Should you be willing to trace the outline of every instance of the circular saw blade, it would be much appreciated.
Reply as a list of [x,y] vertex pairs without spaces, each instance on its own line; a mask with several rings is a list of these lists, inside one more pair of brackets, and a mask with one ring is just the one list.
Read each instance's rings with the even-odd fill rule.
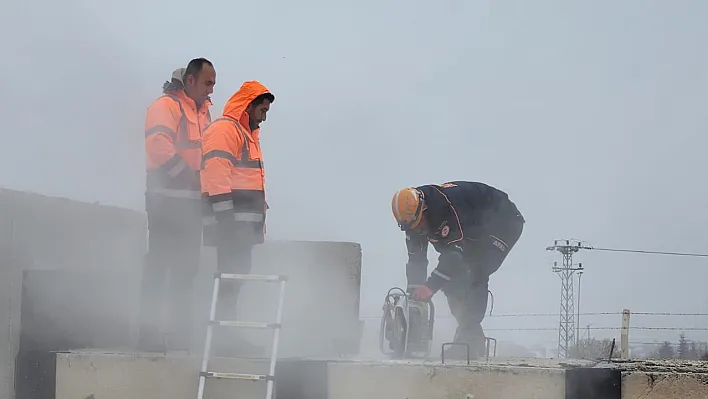
[[406,355],[408,339],[408,326],[402,309],[397,308],[395,314],[393,326],[392,343],[393,355],[397,358],[402,358]]

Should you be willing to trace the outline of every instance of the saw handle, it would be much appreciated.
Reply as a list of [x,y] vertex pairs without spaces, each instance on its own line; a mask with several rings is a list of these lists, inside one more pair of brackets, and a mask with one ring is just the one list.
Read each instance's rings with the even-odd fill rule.
[[[389,290],[385,298],[385,303],[384,308],[386,308],[386,305],[393,306],[397,303],[397,299],[402,296],[404,297],[408,297],[407,293],[402,289],[399,287],[394,287],[390,289]],[[397,291],[399,292],[394,292]]]

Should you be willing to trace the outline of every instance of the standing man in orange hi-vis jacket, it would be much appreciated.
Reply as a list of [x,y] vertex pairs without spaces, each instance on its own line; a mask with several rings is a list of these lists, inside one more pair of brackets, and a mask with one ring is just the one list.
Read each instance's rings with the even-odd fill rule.
[[[253,246],[264,242],[266,205],[265,196],[265,176],[259,136],[260,132],[260,123],[266,120],[266,115],[275,99],[268,89],[257,81],[248,81],[226,102],[222,117],[214,121],[204,132],[202,143],[203,157],[201,175],[201,185],[204,198],[204,245],[216,247],[218,271],[228,273],[249,273],[251,269],[251,254]],[[223,329],[215,330],[214,351],[221,356],[255,355],[261,350],[254,347]],[[240,286],[235,280],[221,285],[217,313],[220,320],[236,320],[236,303]]]
[[[163,343],[167,343],[171,350],[188,350],[191,340],[192,286],[199,264],[202,237],[200,176],[202,131],[211,121],[209,109],[211,102],[209,96],[213,91],[216,75],[212,63],[202,57],[191,60],[186,68],[180,68],[173,73],[172,80],[163,86],[164,94],[153,102],[147,110],[145,127],[146,165],[146,209],[148,218],[149,246],[142,277],[140,305],[139,349],[146,351],[160,351],[165,349]],[[168,302],[169,328],[163,329],[157,321],[162,319],[159,305],[169,277]]]

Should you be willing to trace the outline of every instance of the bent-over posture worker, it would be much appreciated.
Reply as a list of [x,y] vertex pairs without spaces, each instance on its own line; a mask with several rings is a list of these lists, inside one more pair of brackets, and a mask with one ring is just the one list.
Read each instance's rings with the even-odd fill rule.
[[[481,325],[488,304],[488,284],[490,275],[497,271],[522,234],[525,221],[519,210],[503,191],[479,182],[454,181],[438,185],[432,184],[406,188],[396,192],[392,200],[392,211],[399,226],[406,234],[408,257],[406,268],[408,291],[415,300],[428,301],[439,289],[444,292],[451,312],[458,324],[453,342],[469,344],[471,358],[481,356],[486,347],[485,336]],[[432,243],[439,255],[437,266],[428,277],[428,242]],[[448,348],[446,356],[453,358],[465,358],[466,348],[458,345]]]
[[[215,71],[211,62],[202,58],[191,60],[187,67],[175,70],[171,79],[163,87],[164,94],[148,107],[145,126],[146,165],[147,169],[146,209],[148,218],[149,246],[142,277],[140,304],[139,349],[146,351],[160,351],[165,341],[172,350],[188,350],[191,339],[192,313],[192,290],[193,280],[198,270],[202,237],[201,208],[201,195],[199,173],[201,158],[201,141],[202,131],[211,120],[209,109],[211,102],[209,98],[215,84]],[[161,319],[160,306],[169,271],[170,285],[168,299],[169,331],[164,331],[157,321]],[[164,342],[162,333],[169,333]]]
[[[201,174],[201,185],[204,198],[204,245],[216,247],[218,271],[226,273],[251,273],[252,246],[265,242],[265,218],[267,207],[265,196],[265,174],[259,137],[261,123],[266,120],[266,116],[275,98],[266,87],[256,81],[246,81],[225,105],[223,115],[217,119],[205,130],[202,142],[203,160]],[[254,355],[261,350],[249,344],[238,336],[236,330],[216,329],[214,333],[214,354],[221,356],[241,356]],[[240,282],[231,280],[221,282],[217,310],[217,320],[238,321],[236,314],[237,299],[240,288]]]

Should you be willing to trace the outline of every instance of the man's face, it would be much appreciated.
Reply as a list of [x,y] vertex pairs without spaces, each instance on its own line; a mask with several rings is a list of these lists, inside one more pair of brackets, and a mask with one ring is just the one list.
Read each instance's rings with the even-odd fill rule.
[[252,129],[256,129],[260,127],[260,123],[266,120],[267,113],[270,108],[270,100],[265,99],[256,105],[251,105],[247,111],[249,118],[250,124]]
[[216,73],[214,68],[210,65],[204,64],[201,70],[196,77],[191,75],[186,77],[185,82],[185,91],[197,104],[202,104],[207,100],[208,96],[212,94],[216,79]]

